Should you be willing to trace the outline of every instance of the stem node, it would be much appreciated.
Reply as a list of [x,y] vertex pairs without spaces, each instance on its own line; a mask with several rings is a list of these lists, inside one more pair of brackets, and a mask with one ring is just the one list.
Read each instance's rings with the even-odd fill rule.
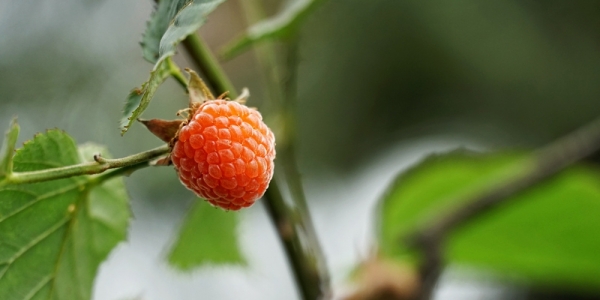
[[93,155],[94,162],[95,161],[99,163],[99,164],[103,164],[106,163],[106,160],[102,157],[100,153]]

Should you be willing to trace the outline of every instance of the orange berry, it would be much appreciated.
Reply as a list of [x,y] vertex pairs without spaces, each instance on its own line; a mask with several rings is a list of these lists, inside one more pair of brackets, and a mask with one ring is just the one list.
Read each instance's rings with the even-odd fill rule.
[[275,147],[275,139],[271,130],[265,125],[259,112],[235,101],[218,100],[207,101],[198,106],[186,124],[182,126],[174,144],[171,159],[178,173],[181,182],[188,188],[213,205],[228,210],[237,210],[251,205],[264,194],[273,175],[274,169]]

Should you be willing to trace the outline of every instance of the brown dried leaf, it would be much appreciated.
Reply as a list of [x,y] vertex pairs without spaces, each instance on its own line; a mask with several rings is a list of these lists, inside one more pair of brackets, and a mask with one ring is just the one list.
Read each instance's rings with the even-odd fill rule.
[[144,120],[138,119],[138,121],[145,125],[148,130],[156,136],[168,144],[176,136],[179,129],[184,120],[170,120],[172,121],[159,119]]

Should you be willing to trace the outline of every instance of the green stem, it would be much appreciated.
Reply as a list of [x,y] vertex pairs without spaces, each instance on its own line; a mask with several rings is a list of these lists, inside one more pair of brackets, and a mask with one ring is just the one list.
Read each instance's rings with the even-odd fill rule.
[[170,57],[167,60],[167,62],[169,69],[170,74],[183,88],[187,90],[187,80],[183,74],[182,73],[180,69],[175,62],[174,63]]
[[13,165],[13,159],[14,151],[20,129],[19,125],[16,123],[16,118],[12,120],[10,128],[6,132],[4,140],[0,148],[0,182],[7,176],[8,176],[12,173]]
[[208,47],[208,45],[195,34],[191,34],[182,42],[186,50],[190,55],[192,59],[204,75],[208,83],[218,95],[229,91],[229,97],[233,99],[238,97],[238,95],[235,88],[230,80],[221,67],[214,55]]
[[[263,198],[267,211],[277,229],[288,259],[290,263],[294,277],[303,299],[326,299],[330,297],[329,277],[324,260],[324,256],[320,247],[308,210],[306,206],[299,176],[297,176],[294,159],[285,159],[284,164],[293,163],[292,169],[285,170],[286,166],[278,167],[288,174],[292,173],[296,174],[292,181],[288,182],[289,176],[283,177],[291,188],[293,203],[286,202],[279,188],[277,179],[273,179]],[[200,69],[204,74],[209,85],[219,93],[230,91],[230,98],[236,98],[237,94],[231,82],[220,66],[215,57],[204,42],[195,35],[191,35],[183,41],[185,48]],[[276,75],[268,79],[273,81],[274,92],[271,96],[274,103],[274,113],[288,118],[282,103],[284,98],[279,87],[280,82]],[[278,137],[278,142],[288,139]],[[293,151],[287,152],[293,156]],[[275,60],[271,60],[274,64]],[[272,65],[268,67],[276,67]]]
[[302,299],[325,299],[329,298],[329,282],[328,277],[324,277],[320,259],[322,256],[318,242],[313,239],[314,233],[312,228],[312,224],[307,224],[305,216],[299,213],[298,209],[287,204],[283,197],[276,180],[273,180],[270,185],[264,197],[264,204],[268,214],[277,230],[279,238],[281,239],[285,252],[289,262]]
[[[107,159],[103,158],[98,155],[94,156],[95,162],[89,162],[76,165],[26,172],[14,172],[10,174],[0,182],[0,186],[8,184],[20,184],[40,182],[82,175],[98,174],[110,169],[121,168],[126,169],[132,166],[141,167],[140,165],[148,162],[156,158],[169,153],[170,149],[168,144],[160,147],[118,159]],[[128,170],[120,170],[122,172]]]
[[149,166],[150,165],[150,161],[144,161],[135,164],[123,167],[117,168],[113,170],[106,172],[103,173],[97,176],[93,179],[96,182],[100,183],[118,176],[128,176],[134,172],[135,171]]
[[283,87],[282,99],[280,99],[282,116],[284,125],[281,135],[285,137],[283,142],[278,145],[277,151],[280,158],[280,169],[289,189],[292,203],[288,204],[288,208],[296,218],[295,223],[301,236],[301,240],[308,241],[304,247],[295,251],[302,251],[309,254],[306,261],[301,264],[303,276],[299,279],[305,281],[302,286],[304,299],[321,299],[331,294],[330,281],[325,258],[319,243],[317,235],[311,220],[302,183],[302,179],[297,163],[295,151],[296,132],[295,123],[296,93],[298,54],[298,37],[294,35],[285,41],[284,52],[286,69]]
[[[296,92],[298,57],[298,35],[291,35],[284,43],[281,53],[285,57],[284,69],[281,68],[271,42],[255,46],[255,53],[259,64],[264,73],[264,81],[268,89],[270,100],[270,113],[282,121],[278,123],[284,126],[279,127],[277,151],[280,162],[276,169],[278,174],[267,191],[267,196],[270,201],[264,202],[279,232],[301,294],[303,299],[320,299],[329,297],[331,292],[329,276],[325,259],[313,225],[307,205],[300,174],[297,165],[295,150],[296,131],[295,126]],[[240,1],[250,22],[254,22],[265,17],[262,9],[257,1]],[[282,179],[289,189],[292,202],[286,202],[281,199],[277,184]]]

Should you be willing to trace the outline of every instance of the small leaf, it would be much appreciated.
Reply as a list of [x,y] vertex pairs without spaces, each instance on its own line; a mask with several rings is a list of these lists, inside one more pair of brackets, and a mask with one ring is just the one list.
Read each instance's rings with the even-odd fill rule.
[[[121,122],[121,134],[123,135],[129,128],[135,119],[139,118],[150,102],[157,88],[170,74],[170,69],[174,67],[170,61],[170,57],[175,54],[177,44],[188,36],[196,31],[205,23],[207,15],[212,12],[215,8],[226,0],[192,0],[194,1],[172,0],[170,4],[168,12],[164,7],[159,6],[157,11],[153,18],[157,18],[157,21],[151,21],[147,33],[148,37],[143,46],[145,50],[148,54],[144,56],[153,60],[155,48],[156,37],[164,25],[165,17],[162,15],[166,13],[169,25],[160,40],[159,49],[159,59],[157,60],[149,79],[139,88],[134,89],[127,98]],[[178,13],[173,14],[174,10]]]
[[170,252],[168,259],[171,264],[176,267],[183,270],[189,270],[195,267],[210,263],[217,264],[245,264],[245,260],[240,252],[237,237],[236,230],[239,214],[225,211],[213,207],[204,201],[200,200],[195,203],[193,208],[185,220],[178,237]]
[[[444,257],[449,262],[494,271],[498,273],[530,280],[532,284],[597,289],[600,284],[600,239],[595,238],[600,230],[600,173],[595,169],[580,165],[571,168],[540,184],[509,199],[507,203],[490,212],[481,215],[453,231],[444,246]],[[533,167],[528,156],[512,153],[478,154],[463,152],[455,152],[444,155],[432,157],[400,176],[393,184],[389,194],[383,199],[379,237],[383,254],[405,260],[414,260],[418,258],[415,253],[402,244],[402,240],[415,230],[422,227],[439,218],[451,209],[464,204],[468,197],[481,193]]]
[[171,21],[176,14],[185,4],[188,0],[162,0],[158,2],[155,10],[152,15],[142,39],[141,45],[144,58],[151,63],[155,64],[159,57],[159,47],[161,38],[167,29]]
[[123,135],[129,128],[134,121],[139,118],[150,102],[159,85],[167,79],[170,74],[168,61],[163,60],[163,61],[158,62],[154,69],[150,74],[150,78],[142,86],[131,91],[126,101],[121,122],[121,134]]
[[[69,178],[31,184],[7,185],[0,187],[0,299],[90,299],[93,282],[99,266],[116,244],[125,238],[130,215],[127,196],[121,178],[114,178],[100,183],[96,176],[79,176]],[[66,134],[56,129],[43,134],[38,135],[17,151],[14,157],[14,172],[33,171],[76,164],[82,162],[79,152],[73,140]],[[81,148],[84,156],[91,160],[91,153],[107,152],[95,146],[88,145]]]
[[243,35],[230,43],[221,51],[224,58],[229,59],[239,54],[253,44],[267,40],[281,38],[288,36],[296,31],[304,19],[320,4],[324,3],[326,0],[294,0],[280,12],[275,16],[262,21],[249,27]]
[[10,128],[7,131],[4,139],[0,148],[0,179],[12,173],[14,149],[16,144],[20,128],[15,119],[12,120]]
[[163,60],[175,54],[177,44],[187,37],[187,36],[196,32],[206,21],[207,16],[220,4],[226,0],[195,0],[189,2],[181,8],[172,20],[169,26],[161,39],[159,48],[160,56],[159,61]]

